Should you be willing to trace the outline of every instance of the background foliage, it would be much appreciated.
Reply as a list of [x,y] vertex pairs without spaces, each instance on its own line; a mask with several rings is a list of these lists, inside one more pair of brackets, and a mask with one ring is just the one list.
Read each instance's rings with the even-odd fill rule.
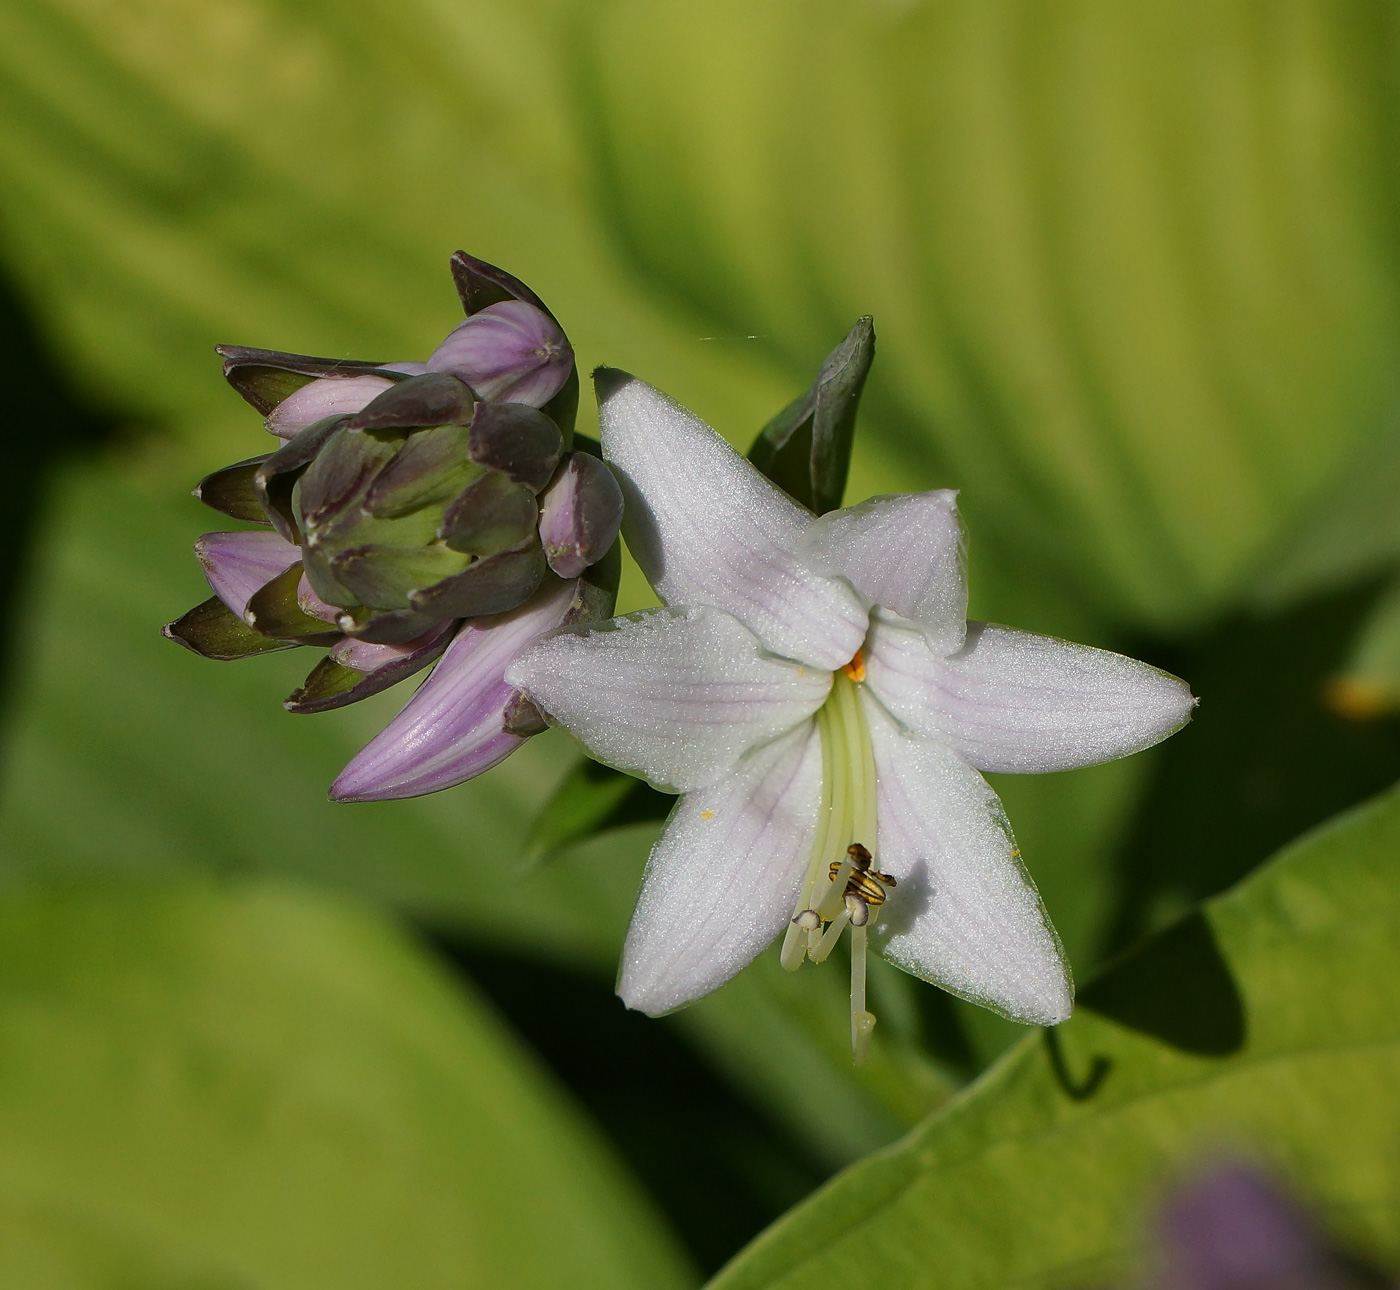
[[[0,12],[0,300],[7,676],[0,791],[0,1194],[17,1285],[560,1284],[559,1250],[580,1282],[679,1284],[713,1270],[834,1170],[901,1140],[782,1222],[723,1282],[851,1284],[937,1266],[930,1284],[1062,1283],[1117,1275],[1163,1168],[1219,1143],[1266,1151],[1360,1243],[1400,1253],[1389,950],[1400,901],[1391,804],[1349,820],[1194,914],[1291,839],[1399,778],[1399,522],[1400,195],[1395,188],[1397,11],[1380,0],[1022,5],[984,0],[709,0],[678,7],[623,0],[351,0],[32,0]],[[962,1094],[1021,1030],[888,970],[872,980],[881,1036],[868,1067],[850,1068],[837,974],[786,976],[767,958],[698,1006],[658,1023],[622,1013],[609,982],[656,813],[644,797],[601,801],[566,740],[546,735],[483,780],[415,803],[331,807],[323,788],[398,699],[298,719],[279,708],[305,664],[286,655],[215,667],[172,648],[154,630],[203,594],[189,544],[209,523],[185,490],[209,469],[260,450],[257,420],[217,376],[217,341],[387,359],[423,356],[457,316],[445,259],[458,245],[512,270],[546,297],[589,366],[602,360],[642,373],[745,446],[862,313],[879,333],[848,495],[959,486],[970,530],[974,614],[1135,652],[1188,678],[1204,701],[1194,725],[1153,753],[1088,771],[996,783],[1081,979],[1141,936],[1174,925],[1158,975],[1180,983],[1165,1030],[1131,958],[1104,977],[1059,1039],[1030,1036]],[[554,846],[540,812],[563,784],[600,828]],[[301,1177],[304,1206],[276,1203],[268,1180]],[[622,608],[649,603],[633,569]]]

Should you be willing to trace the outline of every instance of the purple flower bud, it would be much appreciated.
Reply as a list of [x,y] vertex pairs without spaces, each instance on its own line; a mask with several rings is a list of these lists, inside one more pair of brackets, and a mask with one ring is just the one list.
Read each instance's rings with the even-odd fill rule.
[[265,425],[270,432],[284,439],[289,439],[313,423],[329,416],[339,416],[357,413],[371,401],[394,384],[386,378],[369,375],[346,377],[325,377],[316,379],[298,389],[278,404],[266,418]]
[[254,475],[267,456],[259,456],[242,461],[207,475],[193,491],[193,495],[209,507],[231,518],[246,522],[265,524],[269,523],[254,490]]
[[562,578],[574,578],[602,557],[611,547],[617,536],[623,512],[623,497],[614,476],[603,461],[587,453],[576,452],[568,456],[541,497],[539,532],[549,566]]
[[303,684],[283,703],[288,711],[301,714],[326,711],[345,706],[376,694],[423,669],[439,657],[450,641],[456,629],[456,623],[442,622],[420,638],[398,645],[376,644],[343,637],[313,669]]
[[215,595],[163,629],[165,636],[206,657],[230,660],[307,644],[331,649],[285,704],[293,712],[320,712],[355,702],[435,663],[451,642],[469,634],[474,648],[456,647],[420,698],[436,693],[465,665],[492,693],[465,696],[473,712],[427,740],[451,764],[364,794],[401,796],[458,781],[488,767],[543,727],[538,711],[501,680],[506,646],[522,629],[513,614],[542,593],[549,605],[525,615],[534,634],[564,621],[610,613],[615,588],[601,575],[609,560],[561,587],[550,574],[538,532],[538,494],[550,482],[572,435],[579,385],[572,347],[543,301],[513,275],[459,251],[450,265],[467,317],[426,362],[327,358],[240,346],[217,345],[227,380],[281,441],[273,451],[213,472],[195,490],[200,501],[236,521],[271,526],[270,531],[209,534],[196,545]]
[[340,633],[323,618],[307,613],[298,594],[305,581],[299,562],[272,578],[249,598],[243,613],[246,624],[264,636],[307,643],[329,644],[338,639]]
[[274,532],[263,530],[256,531],[216,532],[205,535],[197,540],[194,548],[211,588],[225,605],[241,619],[250,598],[271,580],[300,561],[300,549]]
[[454,328],[428,361],[428,370],[448,372],[460,378],[483,400],[522,403],[541,408],[564,386],[573,368],[573,352],[562,330],[545,312],[522,300],[508,300],[487,306]]
[[523,403],[477,403],[470,429],[469,450],[473,462],[498,471],[537,494],[551,479],[559,461],[563,446],[558,426],[548,417]]

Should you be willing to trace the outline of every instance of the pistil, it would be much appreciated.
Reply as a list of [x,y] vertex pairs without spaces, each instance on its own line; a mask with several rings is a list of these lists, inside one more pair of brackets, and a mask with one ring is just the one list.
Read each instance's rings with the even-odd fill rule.
[[865,1006],[865,959],[869,905],[884,900],[884,888],[870,867],[871,851],[877,840],[876,781],[871,744],[858,690],[865,677],[860,653],[834,675],[832,692],[817,715],[823,766],[823,795],[816,840],[792,921],[787,930],[781,954],[782,965],[792,972],[807,958],[818,964],[827,958],[848,926],[851,932],[851,1028],[853,1055],[858,1065],[865,1060],[875,1019]]

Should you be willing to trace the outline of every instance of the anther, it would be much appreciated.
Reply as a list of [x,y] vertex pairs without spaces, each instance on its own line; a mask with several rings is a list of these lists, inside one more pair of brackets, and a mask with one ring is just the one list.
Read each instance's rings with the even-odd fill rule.
[[845,908],[849,916],[850,924],[854,927],[862,927],[867,924],[869,917],[869,905],[860,895],[848,892],[844,898]]
[[862,651],[858,649],[850,661],[843,666],[842,670],[851,681],[858,683],[865,681],[865,668]]
[[791,920],[792,924],[803,931],[813,931],[821,926],[821,918],[814,909],[806,909]]

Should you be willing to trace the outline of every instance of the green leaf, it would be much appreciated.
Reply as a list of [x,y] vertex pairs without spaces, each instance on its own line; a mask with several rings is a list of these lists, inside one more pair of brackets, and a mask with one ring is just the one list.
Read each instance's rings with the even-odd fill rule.
[[975,538],[1014,545],[1026,571],[1123,620],[1174,630],[1219,610],[1354,451],[1389,424],[1400,366],[1400,296],[1392,174],[1395,28],[1379,11],[1306,0],[1279,16],[1243,1],[1029,6],[716,0],[681,6],[619,0],[598,8],[585,83],[586,132],[615,234],[639,268],[723,335],[751,335],[799,370],[825,352],[831,333],[854,314],[875,315],[882,359],[869,391],[862,447],[901,487],[962,487]]
[[1026,1039],[961,1100],[888,1150],[855,1167],[764,1235],[715,1282],[716,1290],[789,1286],[1051,1286],[1120,1283],[1138,1255],[1148,1204],[1176,1171],[1204,1153],[1246,1151],[1270,1161],[1318,1204],[1344,1240],[1391,1263],[1400,1256],[1400,1167],[1392,1147],[1400,1133],[1400,959],[1400,789],[1303,839],[1233,891],[1140,950],[1083,991],[1078,1015],[1057,1030]]
[[[189,16],[176,0],[154,0],[141,21],[114,23],[102,0],[43,1],[0,14],[0,207],[6,262],[83,384],[131,417],[168,424],[200,454],[193,477],[264,445],[256,416],[220,378],[216,343],[259,344],[299,353],[380,360],[424,359],[463,316],[447,262],[463,246],[529,283],[573,336],[581,369],[619,360],[741,435],[790,393],[791,378],[760,354],[702,342],[695,325],[620,269],[610,240],[590,208],[591,172],[575,138],[570,94],[576,57],[570,0],[454,8],[414,1],[352,0],[334,10],[281,0]],[[368,98],[346,90],[372,84]]]
[[815,514],[823,514],[840,506],[846,487],[861,392],[875,354],[873,320],[868,316],[860,318],[840,345],[828,355],[811,387],[766,424],[747,454],[751,463]]
[[542,859],[578,840],[637,819],[664,818],[675,799],[626,774],[585,757],[578,761],[540,811],[531,828],[526,858],[530,861]]
[[0,1135],[4,1182],[0,1200],[0,1283],[100,1289],[113,1286],[432,1287],[685,1286],[692,1280],[657,1220],[571,1107],[517,1048],[488,1010],[402,936],[365,911],[284,884],[106,884],[29,889],[0,899]]

